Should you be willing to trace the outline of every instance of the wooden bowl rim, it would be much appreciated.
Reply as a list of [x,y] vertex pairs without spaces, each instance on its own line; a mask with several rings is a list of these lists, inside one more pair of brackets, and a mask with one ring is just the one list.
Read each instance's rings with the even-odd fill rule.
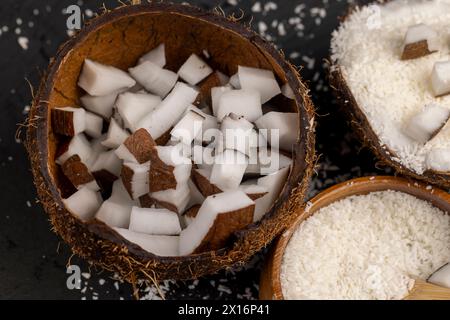
[[[68,54],[75,49],[92,33],[107,25],[124,18],[149,14],[172,14],[194,19],[198,19],[205,23],[210,24],[236,34],[246,40],[264,55],[270,56],[274,63],[282,69],[288,83],[293,89],[300,120],[300,133],[298,141],[294,148],[294,165],[301,174],[297,175],[290,175],[278,200],[266,214],[263,220],[257,224],[253,224],[246,229],[236,235],[237,239],[235,245],[216,251],[182,257],[159,257],[147,252],[138,246],[132,244],[121,237],[108,226],[109,231],[101,235],[102,238],[118,245],[126,245],[132,255],[144,261],[151,261],[156,259],[161,263],[172,263],[177,262],[197,263],[206,262],[234,251],[238,242],[244,243],[246,235],[250,234],[265,223],[269,224],[272,220],[277,219],[276,213],[295,191],[299,189],[299,185],[309,184],[313,160],[315,156],[314,147],[314,111],[312,103],[309,99],[308,91],[298,72],[272,44],[264,40],[253,31],[241,24],[214,13],[204,11],[196,7],[178,4],[162,3],[147,3],[120,7],[99,16],[88,24],[79,32],[60,47],[54,59],[50,63],[47,74],[41,84],[35,99],[29,121],[35,121],[28,129],[27,148],[31,158],[39,153],[39,165],[38,172],[33,171],[35,176],[39,175],[45,183],[45,190],[57,205],[59,210],[65,210],[60,193],[54,182],[49,169],[48,158],[48,106],[46,102],[52,92],[55,77]],[[106,226],[102,223],[98,222],[85,223],[79,220],[77,224],[82,225],[95,235],[99,235],[99,230],[104,230]],[[36,138],[36,145],[29,142]]]
[[[260,293],[260,298],[279,300],[284,300],[280,277],[282,259],[287,246],[291,238],[300,225],[319,210],[331,204],[351,196],[368,194],[379,191],[386,191],[390,190],[403,192],[414,196],[422,200],[429,201],[435,206],[450,215],[450,194],[441,189],[433,187],[427,184],[403,178],[388,176],[373,176],[353,179],[336,185],[322,192],[317,195],[307,203],[307,207],[301,212],[295,221],[274,243],[269,254],[266,259],[265,265],[261,275],[260,286],[263,298]],[[429,199],[434,197],[434,201]]]

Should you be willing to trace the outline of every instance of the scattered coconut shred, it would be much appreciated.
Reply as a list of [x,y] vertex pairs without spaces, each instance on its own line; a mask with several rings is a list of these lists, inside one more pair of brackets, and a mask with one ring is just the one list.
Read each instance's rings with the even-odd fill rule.
[[415,283],[413,278],[427,279],[431,274],[450,260],[450,216],[441,211],[429,203],[407,194],[394,191],[384,191],[362,196],[349,197],[323,208],[301,225],[293,235],[286,249],[281,269],[281,280],[284,297],[290,299],[384,300],[403,299]]
[[[434,150],[450,150],[450,122],[437,136],[425,143],[416,141],[405,134],[405,128],[410,120],[422,111],[426,105],[437,104],[450,110],[450,96],[435,97],[431,88],[431,73],[436,62],[449,60],[450,0],[434,0],[430,1],[416,0],[405,1],[396,0],[380,6],[367,6],[358,9],[342,23],[341,27],[333,33],[332,48],[332,61],[340,66],[344,77],[358,104],[368,119],[371,126],[379,138],[382,145],[394,154],[394,159],[420,175],[428,169],[427,156]],[[412,60],[401,60],[404,38],[409,28],[418,24],[425,24],[437,32],[439,50],[427,56]]]

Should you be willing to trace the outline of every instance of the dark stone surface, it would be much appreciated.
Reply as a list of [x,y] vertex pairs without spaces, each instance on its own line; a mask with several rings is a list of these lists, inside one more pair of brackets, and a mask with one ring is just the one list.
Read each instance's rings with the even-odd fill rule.
[[[0,39],[0,87],[0,188],[1,192],[0,231],[0,299],[79,299],[83,297],[105,299],[131,298],[132,289],[127,284],[120,284],[117,289],[111,274],[91,269],[92,278],[83,280],[84,291],[67,290],[65,267],[72,253],[51,230],[47,217],[38,203],[24,148],[15,138],[16,126],[24,121],[27,106],[31,100],[31,91],[25,79],[29,79],[31,85],[37,86],[42,72],[59,45],[68,37],[63,9],[77,0],[16,1],[12,0],[3,0],[0,9],[0,27],[7,26],[10,30],[3,29]],[[360,146],[352,136],[337,108],[326,84],[324,61],[328,56],[330,35],[338,23],[338,16],[346,13],[348,1],[309,0],[305,1],[278,1],[277,9],[269,10],[273,5],[268,1],[260,1],[264,12],[251,12],[255,1],[190,1],[209,10],[218,5],[228,14],[241,15],[240,7],[245,13],[243,21],[249,22],[253,15],[252,26],[257,30],[263,30],[262,21],[269,27],[266,32],[296,65],[305,67],[301,74],[309,84],[319,113],[318,142],[319,153],[323,154],[318,176],[314,181],[311,194],[335,183],[353,177],[376,173],[374,157],[366,151],[360,151]],[[262,255],[258,255],[250,266],[238,272],[223,273],[193,282],[168,284],[166,298],[212,299],[257,298],[260,265]],[[91,0],[85,4],[79,2],[83,10],[88,9],[95,11],[104,3],[110,9],[118,2]],[[29,40],[28,50],[24,50],[17,42],[21,35]],[[89,266],[75,257],[70,262],[79,264],[84,272],[89,272]],[[286,34],[280,26],[271,27],[274,20],[284,23]],[[299,17],[304,29],[293,23],[295,17]],[[308,58],[315,58],[315,64],[308,67]],[[326,15],[321,17],[321,11],[312,8],[324,8]],[[304,7],[299,14],[298,8],[302,3]]]

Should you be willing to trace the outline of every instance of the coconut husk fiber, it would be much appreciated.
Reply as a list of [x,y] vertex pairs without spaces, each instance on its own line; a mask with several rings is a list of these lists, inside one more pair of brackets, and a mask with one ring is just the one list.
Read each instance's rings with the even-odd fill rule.
[[[160,3],[123,6],[107,12],[94,19],[77,34],[61,47],[52,61],[34,99],[29,118],[26,145],[28,150],[35,182],[41,202],[51,221],[54,231],[70,246],[74,253],[95,265],[120,274],[126,280],[133,283],[139,278],[149,278],[153,280],[174,279],[192,279],[248,261],[252,255],[267,245],[292,222],[305,202],[305,196],[314,165],[314,110],[306,87],[302,82],[296,69],[289,64],[281,53],[246,27],[215,13],[208,13],[190,6]],[[281,111],[299,112],[301,130],[294,151],[294,165],[287,184],[277,202],[260,223],[254,224],[233,236],[227,247],[218,251],[183,257],[172,258],[158,257],[127,241],[103,223],[96,221],[85,223],[78,219],[63,206],[62,198],[67,192],[67,179],[61,178],[60,170],[54,161],[56,151],[62,140],[53,132],[49,111],[58,106],[79,106],[79,98],[83,93],[76,85],[84,59],[88,58],[126,70],[137,63],[139,57],[160,44],[165,42],[169,69],[176,71],[193,52],[199,54],[206,48],[211,56],[210,65],[230,75],[236,73],[238,65],[270,69],[274,71],[280,82],[288,82],[295,92],[295,98],[292,102],[277,106]]]

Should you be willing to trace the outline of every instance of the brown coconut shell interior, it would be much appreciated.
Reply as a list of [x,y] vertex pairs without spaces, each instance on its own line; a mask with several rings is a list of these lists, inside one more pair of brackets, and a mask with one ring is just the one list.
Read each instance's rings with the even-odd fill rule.
[[[450,188],[450,173],[439,172],[428,170],[422,174],[418,174],[414,171],[406,167],[397,160],[398,156],[387,146],[383,145],[378,136],[372,128],[368,119],[357,102],[350,88],[347,83],[339,65],[332,63],[330,67],[329,80],[334,93],[342,110],[347,116],[354,131],[365,146],[372,150],[372,151],[382,164],[393,168],[398,174],[426,182],[444,188]],[[343,23],[358,7],[353,5],[345,16],[340,19]],[[378,5],[382,5],[392,0],[383,0],[373,2]]]
[[[38,193],[56,231],[72,248],[75,253],[104,268],[118,272],[130,282],[141,276],[159,279],[188,279],[211,273],[247,260],[284,230],[295,217],[297,211],[303,204],[314,161],[314,134],[313,107],[308,95],[308,91],[301,81],[297,72],[273,46],[242,25],[214,13],[208,13],[189,6],[159,3],[126,6],[110,11],[94,19],[74,37],[62,46],[50,66],[37,94],[30,114],[27,138],[27,148],[29,152]],[[280,83],[289,83],[295,92],[296,99],[275,106],[281,111],[299,113],[301,126],[298,142],[293,151],[294,164],[288,181],[278,201],[262,221],[235,235],[233,243],[228,243],[228,247],[217,252],[209,252],[188,257],[170,258],[157,257],[128,242],[107,226],[97,221],[86,223],[80,221],[64,208],[62,198],[71,190],[67,180],[61,177],[61,171],[55,163],[55,155],[63,140],[53,132],[49,111],[55,107],[80,105],[79,97],[85,93],[76,85],[84,60],[87,58],[126,70],[137,63],[138,58],[161,43],[166,44],[167,68],[176,71],[192,53],[202,54],[205,48],[212,58],[207,61],[214,68],[231,75],[237,72],[238,65],[242,65],[273,70]]]

